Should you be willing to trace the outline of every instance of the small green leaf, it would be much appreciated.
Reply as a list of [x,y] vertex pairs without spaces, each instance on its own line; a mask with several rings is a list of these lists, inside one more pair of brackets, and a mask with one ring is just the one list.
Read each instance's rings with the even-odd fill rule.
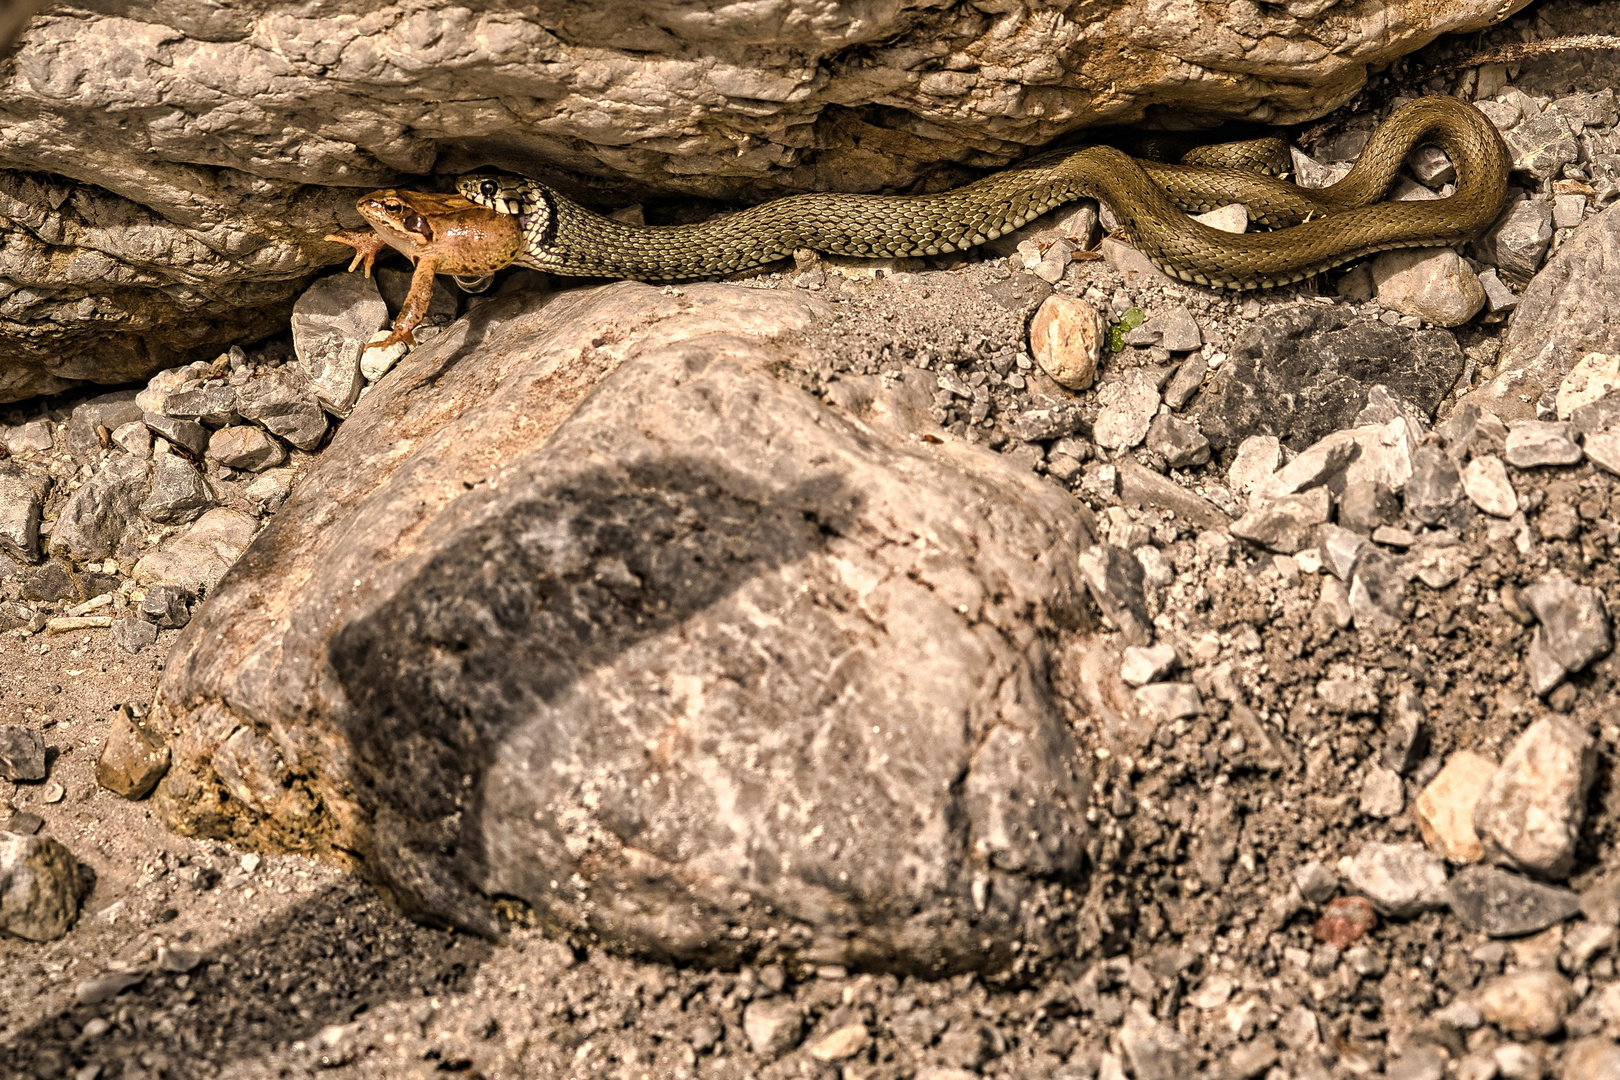
[[1136,306],[1125,311],[1117,322],[1110,325],[1107,336],[1107,346],[1110,352],[1119,353],[1125,348],[1124,335],[1140,326],[1146,319],[1146,313]]

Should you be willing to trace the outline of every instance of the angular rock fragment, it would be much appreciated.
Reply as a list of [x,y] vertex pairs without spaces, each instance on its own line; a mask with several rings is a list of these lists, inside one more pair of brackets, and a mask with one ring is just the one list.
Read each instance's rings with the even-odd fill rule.
[[207,456],[223,465],[248,471],[257,472],[279,465],[287,459],[286,451],[275,439],[257,428],[245,426],[221,428],[211,436],[208,446]]
[[1227,474],[1228,484],[1234,493],[1246,496],[1266,482],[1283,464],[1282,448],[1279,440],[1273,435],[1253,435],[1241,440]]
[[1404,809],[1405,798],[1404,788],[1400,775],[1389,769],[1374,766],[1366,770],[1360,790],[1358,804],[1360,811],[1369,817],[1380,819],[1392,818]]
[[1380,761],[1384,766],[1404,776],[1412,771],[1428,750],[1429,734],[1425,711],[1420,697],[1412,687],[1403,687],[1396,697],[1392,718],[1386,729],[1386,741]]
[[1472,459],[1462,471],[1462,486],[1470,500],[1482,511],[1500,518],[1510,518],[1518,509],[1518,496],[1507,474],[1503,462],[1492,454]]
[[142,513],[154,521],[166,524],[184,524],[195,520],[216,501],[208,482],[192,464],[176,455],[168,454],[155,457],[150,491],[140,508]]
[[1593,661],[1609,652],[1612,647],[1611,629],[1601,592],[1589,586],[1579,586],[1564,577],[1548,577],[1523,590],[1524,596],[1539,624],[1537,639],[1549,658],[1565,673],[1573,674],[1584,669]]
[[1164,402],[1171,410],[1180,410],[1201,387],[1209,369],[1208,363],[1202,355],[1198,354],[1188,358],[1177,368],[1176,372],[1164,389],[1163,396]]
[[1137,703],[1146,718],[1155,723],[1160,723],[1195,716],[1202,712],[1202,703],[1196,686],[1184,683],[1153,683],[1141,687],[1136,694]]
[[1349,603],[1357,628],[1374,633],[1388,633],[1399,625],[1404,613],[1403,608],[1406,586],[1406,578],[1399,563],[1377,550],[1364,550],[1357,562],[1350,578]]
[[1119,378],[1102,385],[1098,392],[1100,411],[1093,428],[1093,437],[1097,444],[1113,450],[1124,450],[1141,444],[1146,437],[1152,420],[1160,404],[1159,388],[1153,375],[1137,367],[1126,372]]
[[196,456],[201,456],[206,450],[209,440],[209,434],[206,428],[194,420],[173,418],[159,413],[145,413],[142,420],[150,432],[187,451]]
[[1571,424],[1549,421],[1520,421],[1510,426],[1505,445],[1505,457],[1508,463],[1519,468],[1571,465],[1579,463],[1584,453],[1575,437],[1576,433]]
[[1250,511],[1231,525],[1231,531],[1234,536],[1252,541],[1278,553],[1292,554],[1310,546],[1317,526],[1326,521],[1331,511],[1331,497],[1326,488],[1318,487],[1298,495],[1290,495],[1268,501]]
[[1554,971],[1532,969],[1518,971],[1492,979],[1479,990],[1476,1001],[1483,1019],[1511,1036],[1519,1038],[1544,1038],[1557,1034],[1571,1005],[1572,990],[1568,981]]
[[0,778],[12,781],[37,781],[45,779],[47,774],[46,750],[42,735],[36,730],[19,725],[0,725]]
[[1574,864],[1575,852],[1586,813],[1586,797],[1595,776],[1597,743],[1577,722],[1561,716],[1549,716],[1535,722],[1517,739],[1481,795],[1474,812],[1474,826],[1491,860],[1536,874],[1558,878],[1567,876]]
[[1552,886],[1492,866],[1470,866],[1459,871],[1450,881],[1452,909],[1470,930],[1496,937],[1516,937],[1534,933],[1573,917],[1579,912],[1579,897],[1572,891]]
[[65,554],[81,563],[107,558],[126,550],[132,543],[127,538],[130,528],[138,522],[139,509],[148,492],[148,465],[145,459],[131,455],[123,455],[111,459],[101,466],[63,505],[51,536],[50,547],[53,553]]
[[49,477],[22,468],[14,463],[0,461],[0,555],[8,554],[24,562],[37,562],[40,557],[39,532],[43,503],[53,484]]
[[1349,863],[1345,877],[1349,886],[1367,897],[1380,912],[1391,917],[1405,918],[1446,906],[1448,897],[1446,872],[1443,863],[1420,844],[1367,843]]
[[1400,519],[1401,504],[1394,491],[1386,485],[1373,481],[1354,481],[1347,483],[1339,499],[1338,521],[1342,527],[1369,536],[1379,527],[1396,524]]
[[753,1053],[763,1058],[770,1059],[780,1056],[798,1045],[803,1035],[803,1018],[800,1005],[790,997],[751,1002],[743,1012],[743,1027]]
[[361,388],[360,358],[363,348],[388,321],[388,311],[373,280],[357,274],[338,273],[319,279],[295,302],[292,318],[293,344],[300,363],[310,373],[312,394],[325,410],[337,416],[347,416]]
[[144,595],[136,609],[139,617],[161,629],[172,629],[182,627],[189,621],[190,590],[181,585],[165,583],[152,585],[146,588]]
[[1154,315],[1124,335],[1125,344],[1135,346],[1148,346],[1157,345],[1172,353],[1192,351],[1204,343],[1196,319],[1189,308],[1182,305],[1173,309]]
[[1157,680],[1173,668],[1178,660],[1175,649],[1166,643],[1150,646],[1127,646],[1122,652],[1121,677],[1127,684],[1138,687]]
[[1457,466],[1450,457],[1434,446],[1423,446],[1414,454],[1412,474],[1404,488],[1404,503],[1409,514],[1419,522],[1434,525],[1452,521],[1455,509],[1465,494]]
[[242,417],[260,425],[273,434],[302,450],[316,450],[327,432],[328,421],[320,403],[308,388],[307,380],[299,381],[295,374],[282,369],[270,375],[253,380],[239,391],[238,408]]
[[156,550],[147,552],[136,564],[133,574],[138,581],[168,583],[184,586],[193,592],[202,592],[212,587],[241,555],[258,529],[258,522],[252,517],[235,509],[216,507],[168,539]]
[[1387,308],[1441,327],[1455,327],[1467,322],[1485,305],[1485,291],[1477,276],[1453,249],[1413,249],[1385,252],[1373,259],[1371,271],[1380,303]]
[[96,764],[96,781],[103,787],[127,799],[140,799],[149,794],[166,771],[170,760],[170,751],[160,736],[140,720],[135,719],[127,709],[121,709],[112,724],[105,744]]
[[1535,275],[1547,253],[1553,234],[1550,205],[1542,202],[1527,200],[1514,204],[1496,226],[1477,242],[1477,249],[1485,261],[1492,262],[1508,279],[1517,283],[1528,282]]
[[1080,557],[1079,566],[1085,582],[1098,605],[1130,644],[1145,645],[1151,643],[1153,634],[1151,619],[1147,608],[1141,564],[1125,549],[1106,544],[1092,546]]
[[1169,468],[1186,468],[1208,462],[1211,456],[1210,445],[1199,431],[1196,423],[1167,413],[1156,415],[1150,425],[1146,440],[1147,449],[1163,458]]
[[1424,789],[1415,803],[1413,816],[1426,843],[1439,854],[1454,863],[1472,863],[1483,859],[1484,851],[1473,824],[1473,816],[1479,800],[1498,768],[1497,763],[1472,751],[1459,751],[1448,757],[1445,765]]
[[165,399],[163,415],[181,421],[191,421],[209,428],[219,428],[234,423],[240,418],[237,409],[238,398],[235,388],[228,386],[210,386],[170,395]]

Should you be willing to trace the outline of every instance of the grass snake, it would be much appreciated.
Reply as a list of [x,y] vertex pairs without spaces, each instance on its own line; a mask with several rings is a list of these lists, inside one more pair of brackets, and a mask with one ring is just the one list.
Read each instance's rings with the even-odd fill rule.
[[[1200,163],[1196,157],[1171,165],[1137,159],[1109,146],[1045,153],[978,181],[943,193],[910,196],[822,193],[792,195],[694,225],[638,226],[596,214],[535,180],[474,172],[457,181],[461,195],[490,209],[520,216],[525,242],[516,264],[560,275],[664,282],[729,276],[780,261],[805,248],[829,254],[877,258],[922,256],[961,251],[1004,235],[1064,203],[1090,196],[1110,207],[1123,233],[1163,271],[1188,282],[1237,290],[1287,285],[1371,253],[1390,249],[1452,246],[1477,236],[1495,220],[1504,199],[1511,158],[1495,128],[1475,107],[1443,95],[1406,102],[1375,130],[1351,172],[1332,186],[1310,189],[1245,168]],[[1458,172],[1454,195],[1431,201],[1382,201],[1408,155],[1421,144],[1435,144],[1447,154]],[[1218,231],[1186,216],[1234,202],[1245,203],[1254,222],[1273,231],[1239,234]]]

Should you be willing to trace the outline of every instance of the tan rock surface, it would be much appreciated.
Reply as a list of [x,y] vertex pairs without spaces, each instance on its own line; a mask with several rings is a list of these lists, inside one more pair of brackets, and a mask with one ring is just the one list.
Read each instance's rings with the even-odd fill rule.
[[1483,848],[1473,825],[1473,814],[1479,799],[1498,767],[1496,762],[1471,751],[1459,751],[1448,758],[1444,767],[1424,789],[1416,801],[1412,814],[1427,845],[1434,851],[1453,863],[1473,863],[1483,858]]
[[629,283],[552,295],[516,293],[486,304],[408,357],[361,401],[281,511],[197,610],[171,654],[153,718],[171,733],[172,763],[153,808],[178,830],[356,862],[416,915],[494,933],[491,898],[520,897],[544,924],[644,955],[729,963],[743,955],[892,970],[1007,970],[1071,949],[1084,866],[1091,767],[1048,684],[1047,668],[1088,626],[1077,560],[1090,539],[1086,515],[1063,489],[966,440],[909,438],[937,388],[932,375],[842,377],[839,408],[774,375],[832,313],[805,293],[711,284],[667,290]]

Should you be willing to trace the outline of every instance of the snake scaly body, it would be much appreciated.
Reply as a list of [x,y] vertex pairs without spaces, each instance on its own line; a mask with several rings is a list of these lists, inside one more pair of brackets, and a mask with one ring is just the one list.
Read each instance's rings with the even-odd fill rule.
[[[596,214],[535,181],[474,172],[458,181],[459,193],[477,204],[520,217],[525,243],[514,263],[565,276],[674,281],[728,276],[789,258],[798,249],[872,258],[921,256],[964,250],[1001,236],[1066,202],[1093,196],[1108,205],[1133,243],[1166,273],[1196,284],[1236,289],[1264,288],[1295,282],[1368,254],[1398,248],[1451,246],[1478,235],[1496,218],[1505,196],[1510,158],[1494,126],[1475,108],[1449,97],[1427,97],[1404,105],[1376,130],[1351,173],[1334,185],[1314,190],[1238,168],[1140,161],[1105,145],[1046,154],[962,187],[935,195],[901,196],[819,193],[786,197],[696,225],[636,226]],[[1382,201],[1407,155],[1424,142],[1444,149],[1458,172],[1455,195],[1431,201]],[[1254,220],[1276,231],[1233,235],[1204,225],[1186,215],[1233,202],[1244,202]]]

